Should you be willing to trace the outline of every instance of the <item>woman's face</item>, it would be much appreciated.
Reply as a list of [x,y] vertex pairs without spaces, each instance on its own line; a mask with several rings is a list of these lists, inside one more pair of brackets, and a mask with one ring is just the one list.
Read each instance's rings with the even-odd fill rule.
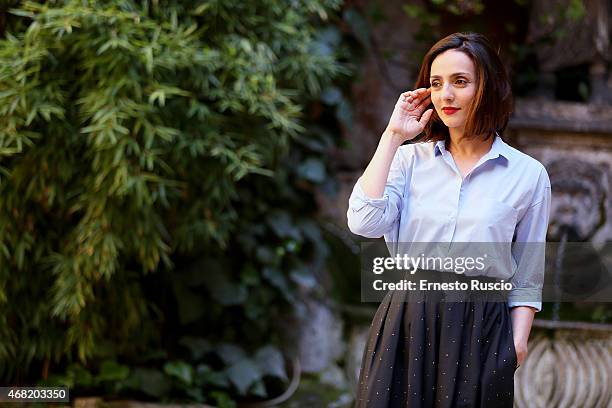
[[463,128],[466,122],[468,109],[473,99],[476,92],[476,74],[474,65],[472,61],[464,52],[453,50],[447,50],[436,57],[432,62],[430,75],[431,95],[431,99],[437,113],[445,125],[449,128]]

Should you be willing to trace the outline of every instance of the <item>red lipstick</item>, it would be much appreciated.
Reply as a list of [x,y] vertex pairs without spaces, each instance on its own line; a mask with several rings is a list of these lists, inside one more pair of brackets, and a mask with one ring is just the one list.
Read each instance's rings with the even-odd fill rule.
[[459,108],[449,107],[445,107],[441,109],[443,110],[443,112],[448,115],[451,115],[455,113],[461,109]]

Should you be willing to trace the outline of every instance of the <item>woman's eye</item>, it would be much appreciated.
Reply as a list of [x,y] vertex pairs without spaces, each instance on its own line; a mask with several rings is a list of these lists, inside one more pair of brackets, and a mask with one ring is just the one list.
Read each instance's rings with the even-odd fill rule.
[[[463,79],[459,79],[455,81],[455,84],[462,86],[464,86],[468,84],[468,81]],[[431,87],[437,88],[441,86],[441,84],[440,83],[436,81],[431,83]]]

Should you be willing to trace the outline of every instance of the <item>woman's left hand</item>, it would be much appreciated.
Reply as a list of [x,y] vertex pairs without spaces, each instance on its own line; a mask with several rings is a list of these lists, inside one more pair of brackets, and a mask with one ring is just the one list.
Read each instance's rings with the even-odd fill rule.
[[515,347],[517,360],[517,368],[522,365],[527,356],[528,352],[527,342],[536,311],[535,307],[519,305],[521,306],[512,307],[511,310],[512,325],[513,339]]
[[514,343],[517,357],[517,367],[523,364],[524,361],[527,356],[528,352],[528,348],[527,343],[526,341],[520,341]]

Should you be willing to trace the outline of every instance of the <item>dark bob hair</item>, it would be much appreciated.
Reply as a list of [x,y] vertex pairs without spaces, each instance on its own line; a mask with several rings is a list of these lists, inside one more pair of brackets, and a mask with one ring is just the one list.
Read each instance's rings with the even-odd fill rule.
[[[432,62],[440,54],[448,50],[454,50],[463,52],[474,62],[476,73],[476,92],[473,100],[468,110],[464,133],[468,137],[481,137],[486,140],[497,132],[502,133],[506,127],[514,104],[510,82],[503,63],[485,36],[481,34],[470,32],[452,34],[442,39],[432,46],[423,59],[414,89],[430,87],[430,74]],[[449,135],[448,129],[434,109],[432,116],[425,127],[420,141],[424,142],[442,140],[446,140]]]

